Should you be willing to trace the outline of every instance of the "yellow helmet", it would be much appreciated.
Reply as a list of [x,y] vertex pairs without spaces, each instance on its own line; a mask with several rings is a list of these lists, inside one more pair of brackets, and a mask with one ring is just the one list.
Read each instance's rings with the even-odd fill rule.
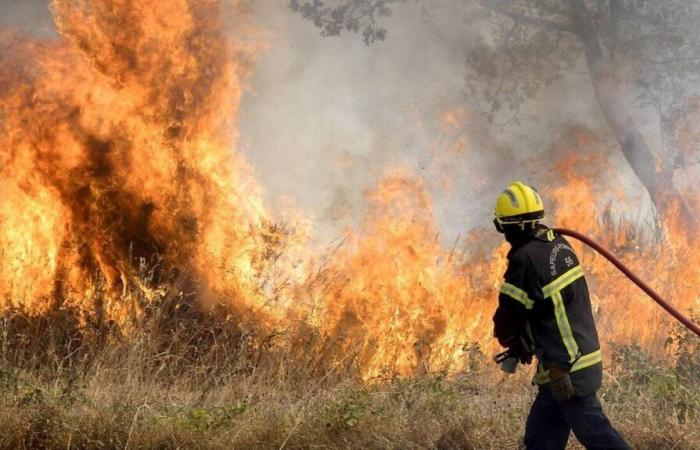
[[495,221],[498,225],[511,224],[521,224],[535,222],[541,220],[545,217],[543,201],[537,191],[532,187],[521,182],[516,181],[511,183],[509,187],[501,193],[498,197],[495,209]]

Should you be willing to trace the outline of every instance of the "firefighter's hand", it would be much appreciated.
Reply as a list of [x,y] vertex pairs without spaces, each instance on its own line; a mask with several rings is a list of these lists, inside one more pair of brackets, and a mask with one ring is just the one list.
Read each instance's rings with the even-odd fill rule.
[[531,351],[524,345],[522,338],[512,344],[508,349],[511,356],[516,357],[521,364],[531,364],[533,355]]
[[575,392],[568,370],[563,369],[554,364],[550,369],[550,387],[554,399],[558,402],[563,402],[572,398]]
[[532,353],[526,352],[524,352],[519,355],[519,362],[522,364],[531,364],[533,357]]

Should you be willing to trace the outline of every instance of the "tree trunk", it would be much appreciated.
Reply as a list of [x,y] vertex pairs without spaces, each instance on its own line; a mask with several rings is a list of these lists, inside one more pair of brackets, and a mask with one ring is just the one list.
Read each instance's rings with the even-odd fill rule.
[[625,100],[620,92],[620,88],[610,74],[606,73],[604,58],[601,46],[596,38],[584,38],[585,56],[596,98],[605,119],[619,144],[624,156],[639,179],[649,193],[655,204],[657,203],[658,180],[656,159],[643,137],[636,127],[630,113],[626,110]]
[[614,77],[614,69],[605,54],[597,33],[587,21],[586,7],[582,0],[569,0],[572,22],[584,48],[586,62],[597,101],[605,119],[619,144],[625,158],[640,181],[648,192],[658,214],[664,217],[675,206],[679,207],[683,213],[685,208],[671,180],[671,175],[660,170],[662,166],[637,128],[627,106],[627,102],[621,89],[621,81]]

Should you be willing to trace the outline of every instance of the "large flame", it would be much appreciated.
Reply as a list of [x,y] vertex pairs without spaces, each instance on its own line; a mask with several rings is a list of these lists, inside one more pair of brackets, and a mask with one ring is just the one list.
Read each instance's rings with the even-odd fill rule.
[[[74,308],[86,317],[102,315],[125,326],[140,302],[175,291],[193,291],[202,306],[223,303],[238,311],[253,311],[248,320],[262,320],[262,314],[278,317],[276,326],[293,327],[299,318],[326,338],[314,349],[324,360],[351,364],[364,378],[464,366],[466,344],[492,345],[490,320],[505,262],[506,245],[486,246],[482,230],[473,231],[458,249],[442,245],[425,181],[406,169],[395,169],[366,195],[369,209],[358,231],[347,231],[344,243],[319,259],[304,239],[310,232],[308,223],[297,214],[289,231],[274,225],[262,203],[260,189],[243,157],[236,151],[238,106],[252,50],[229,41],[218,0],[53,0],[52,7],[61,40],[38,41],[5,31],[0,40],[0,295],[2,310],[14,308],[39,316],[53,308]],[[683,222],[671,216],[661,245],[641,246],[631,224],[613,225],[595,218],[605,214],[596,199],[611,196],[594,188],[607,157],[587,150],[601,145],[579,130],[563,153],[546,197],[555,201],[554,223],[588,232],[622,255],[625,262],[686,310],[698,306],[699,263],[691,259],[698,242],[683,231]],[[658,310],[601,259],[579,247],[593,290],[603,341],[635,341],[658,346],[668,327]],[[444,132],[451,135],[447,154],[462,159],[469,140],[458,132],[467,113],[443,113]],[[484,186],[483,176],[473,184]]]
[[323,282],[314,284],[323,304],[325,326],[334,340],[333,348],[342,355],[359,358],[357,363],[365,375],[371,377],[397,373],[442,369],[449,363],[461,363],[464,348],[471,340],[487,342],[490,337],[490,306],[496,294],[492,285],[483,296],[470,274],[481,275],[503,271],[503,258],[481,262],[474,260],[466,267],[459,255],[442,247],[433,213],[432,203],[420,179],[404,169],[395,171],[384,179],[375,190],[367,193],[369,210],[359,232],[350,235],[346,244],[334,256],[322,274]]
[[[679,207],[669,208],[665,213],[662,224],[648,223],[639,225],[634,221],[624,220],[614,213],[625,208],[626,196],[621,185],[607,180],[619,180],[623,178],[609,162],[604,154],[596,150],[604,147],[603,143],[584,130],[572,130],[568,146],[558,150],[563,156],[554,166],[557,177],[547,191],[548,196],[554,200],[554,221],[557,225],[583,231],[612,251],[627,266],[657,290],[674,305],[686,312],[698,311],[700,303],[697,287],[700,283],[700,268],[694,250],[700,241],[697,235],[691,232],[696,224],[684,217]],[[592,293],[602,342],[638,343],[662,354],[671,323],[669,316],[601,256],[573,241],[587,274]],[[691,202],[698,198],[698,193],[689,188],[686,197]]]
[[[109,292],[121,294],[138,282],[138,265],[158,265],[160,277],[189,277],[206,282],[206,287],[240,301],[255,300],[255,277],[265,256],[262,243],[269,231],[258,188],[242,158],[234,150],[237,110],[241,92],[241,78],[248,69],[224,35],[217,1],[54,1],[52,5],[57,26],[64,38],[57,42],[35,42],[13,34],[3,37],[0,76],[0,108],[2,112],[0,149],[3,195],[0,205],[0,238],[4,255],[0,273],[0,294],[6,303],[33,311],[57,302],[80,305],[84,310],[101,278]],[[107,308],[118,308],[119,294]]]

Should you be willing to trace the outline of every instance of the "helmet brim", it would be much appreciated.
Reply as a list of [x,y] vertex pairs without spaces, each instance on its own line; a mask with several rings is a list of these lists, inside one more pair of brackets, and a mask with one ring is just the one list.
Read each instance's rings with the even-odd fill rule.
[[513,216],[509,216],[503,217],[496,216],[495,220],[502,225],[514,224],[518,224],[539,221],[544,219],[545,215],[544,210],[541,210]]

